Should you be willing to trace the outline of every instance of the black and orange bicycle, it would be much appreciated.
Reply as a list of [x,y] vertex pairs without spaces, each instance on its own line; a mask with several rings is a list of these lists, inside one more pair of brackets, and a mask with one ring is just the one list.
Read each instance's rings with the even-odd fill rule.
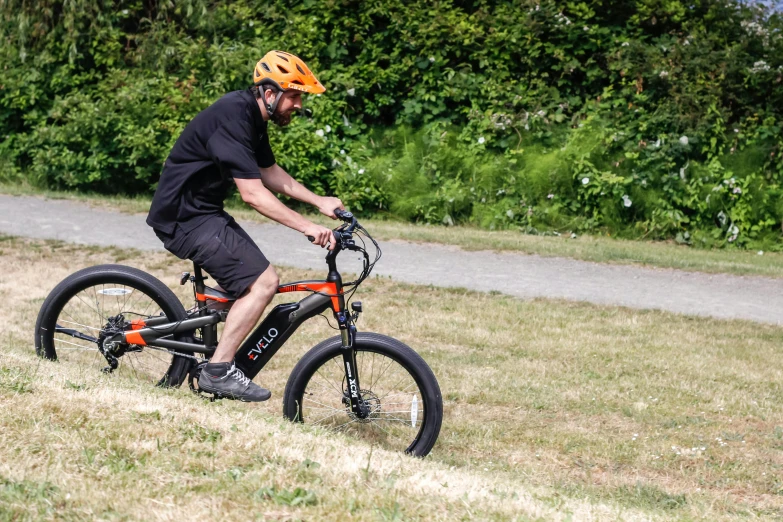
[[[416,456],[427,455],[437,440],[442,420],[442,398],[436,377],[422,358],[408,346],[386,335],[357,332],[355,323],[363,308],[360,302],[349,303],[359,285],[368,277],[382,253],[376,242],[349,211],[337,214],[345,222],[334,231],[336,246],[327,255],[328,274],[326,280],[300,281],[279,286],[278,293],[310,292],[302,301],[277,305],[243,343],[236,354],[235,363],[249,378],[253,379],[304,321],[330,310],[341,333],[316,345],[296,364],[287,381],[283,399],[283,413],[288,419],[343,431]],[[215,350],[218,340],[218,323],[225,321],[234,299],[218,290],[207,286],[201,268],[195,265],[193,274],[183,273],[179,284],[192,283],[196,304],[187,311],[172,291],[159,280],[138,269],[121,265],[100,265],[77,271],[56,286],[42,305],[35,327],[35,347],[39,356],[52,360],[71,361],[110,373],[117,372],[165,386],[177,387],[187,381],[191,390],[202,395],[197,386],[199,373]],[[344,283],[335,263],[339,253],[349,249],[363,255],[363,268],[356,280]],[[365,238],[375,247],[375,256],[371,261]]]

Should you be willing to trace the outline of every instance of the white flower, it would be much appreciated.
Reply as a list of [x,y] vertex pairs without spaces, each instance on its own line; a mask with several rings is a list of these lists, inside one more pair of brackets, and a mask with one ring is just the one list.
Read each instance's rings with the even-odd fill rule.
[[479,144],[483,144],[485,142],[485,138],[483,136],[478,138],[478,142]]
[[629,42],[623,42],[621,45],[621,47],[626,47],[630,45]]
[[344,155],[345,154],[345,150],[343,149],[342,149],[339,151],[341,155]]
[[689,143],[689,138],[686,136],[681,136],[679,139],[680,144],[684,145],[688,145]]
[[527,122],[524,127],[525,130],[529,130],[529,125]]
[[[122,9],[122,13],[123,15],[127,15],[129,14],[129,10],[128,9],[124,9],[123,11]],[[252,27],[252,23],[251,21],[251,25]]]
[[355,94],[355,88],[350,88],[347,90],[347,94],[350,96],[354,96]]
[[430,56],[429,59],[429,61],[432,62],[430,63],[435,62],[435,58],[434,56]]
[[513,210],[510,209],[506,211],[506,214],[509,219],[513,219],[514,218],[514,214]]
[[548,193],[547,199],[552,199],[554,198],[554,194],[550,193],[549,195]]
[[588,184],[590,180],[589,177],[583,177],[581,181],[583,185],[587,185]]
[[750,70],[751,73],[756,73],[760,72],[769,71],[770,67],[766,62],[762,60],[763,61],[758,61],[754,63],[753,67]]
[[363,174],[365,173],[365,169],[364,168],[360,168],[362,169],[359,169],[358,174]]
[[584,26],[583,29],[585,31],[589,31],[589,27],[588,26]]
[[666,71],[664,70],[660,72],[659,75],[660,78],[664,78],[668,77],[669,73]]
[[254,25],[254,23],[252,20],[248,22],[248,26],[251,27],[255,26]]
[[324,131],[323,129],[319,129],[315,131],[315,134],[320,137],[324,137]]
[[735,133],[739,133],[739,129],[735,128],[733,129]]
[[331,131],[332,129],[330,125],[326,125],[325,128],[326,133],[332,132]]
[[343,116],[343,122],[344,126],[349,127],[351,126],[349,120],[348,120],[346,115],[344,113]]
[[632,203],[632,201],[628,195],[624,195],[622,196],[623,204],[626,207],[631,207]]
[[740,194],[742,193],[742,189],[739,187],[735,187],[732,192],[734,193],[732,194]]

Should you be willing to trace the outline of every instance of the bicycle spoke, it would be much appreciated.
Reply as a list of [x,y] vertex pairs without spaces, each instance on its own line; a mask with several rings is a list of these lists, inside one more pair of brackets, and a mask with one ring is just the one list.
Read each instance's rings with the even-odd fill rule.
[[76,322],[63,320],[60,320],[61,323],[73,324],[81,327],[93,330],[100,331],[101,329],[102,328],[97,328],[81,324]]
[[[67,300],[60,310],[58,320],[62,327],[97,338],[110,325],[109,316],[126,321],[136,318],[150,317],[150,310],[159,315],[162,310],[156,300],[146,293],[122,283],[113,283],[109,282],[92,285],[77,291]],[[116,355],[119,363],[114,373],[156,384],[167,374],[175,357],[163,349],[160,353],[145,347],[140,350],[131,350],[126,346],[120,346]],[[107,360],[96,347],[72,341],[79,339],[60,339],[68,334],[55,332],[53,340],[55,352],[60,352],[57,358],[63,361],[93,367],[98,371],[106,366]],[[91,356],[85,352],[92,352]]]
[[[55,338],[54,341],[56,342],[63,343],[75,346],[83,350],[93,350],[98,351],[97,346],[90,347],[88,346],[82,345],[68,341],[67,341],[63,339]],[[67,349],[69,348],[65,348],[63,349]]]
[[362,398],[369,409],[367,417],[359,418],[350,407],[342,402],[345,396],[343,388],[345,375],[342,354],[325,361],[312,375],[301,400],[301,416],[305,423],[322,426],[335,431],[347,431],[355,436],[364,437],[394,449],[403,450],[408,448],[422,428],[424,416],[424,402],[413,403],[414,397],[420,397],[416,382],[406,369],[395,359],[373,351],[357,351],[356,360]]
[[328,384],[332,387],[331,388],[338,392],[338,393],[342,395],[342,390],[335,386],[327,379],[320,372],[320,368],[316,373]]

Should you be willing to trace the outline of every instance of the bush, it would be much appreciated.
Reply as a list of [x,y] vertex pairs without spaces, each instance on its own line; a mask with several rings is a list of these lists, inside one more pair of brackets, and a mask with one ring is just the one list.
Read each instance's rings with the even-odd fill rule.
[[530,0],[463,1],[451,3],[367,2],[272,2],[185,0],[181,2],[9,0],[0,5],[0,53],[5,69],[0,85],[0,166],[3,180],[25,179],[46,187],[135,194],[153,191],[164,159],[187,121],[225,92],[246,87],[254,63],[266,50],[282,47],[300,54],[317,73],[329,91],[308,101],[316,111],[313,120],[302,119],[271,136],[279,162],[318,193],[336,193],[359,211],[435,223],[471,222],[488,228],[519,228],[530,233],[551,230],[595,230],[628,237],[667,238],[700,245],[781,246],[781,181],[783,177],[783,24],[780,14],[760,6],[729,0],[717,2],[588,1],[564,4]]

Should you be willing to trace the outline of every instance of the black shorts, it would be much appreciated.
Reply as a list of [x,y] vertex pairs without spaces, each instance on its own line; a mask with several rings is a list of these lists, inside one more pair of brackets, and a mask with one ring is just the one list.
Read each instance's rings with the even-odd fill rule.
[[251,284],[269,267],[270,263],[248,234],[230,217],[214,216],[188,233],[177,225],[172,235],[155,230],[156,235],[163,241],[164,248],[181,259],[190,259],[203,269],[228,293],[236,297],[241,297]]

